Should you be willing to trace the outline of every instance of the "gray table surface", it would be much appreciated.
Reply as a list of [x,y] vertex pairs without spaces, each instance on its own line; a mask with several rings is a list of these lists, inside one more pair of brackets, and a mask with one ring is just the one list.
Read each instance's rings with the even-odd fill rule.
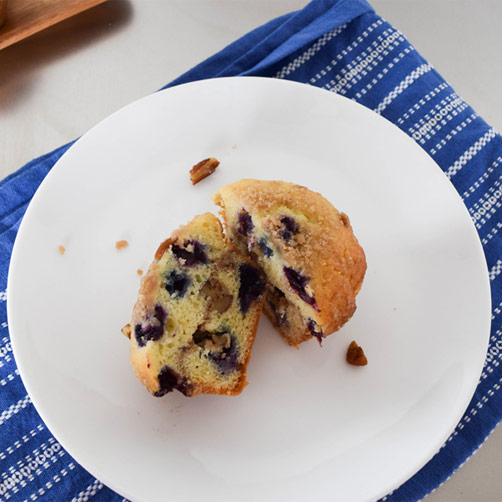
[[[302,7],[308,0],[110,0],[104,4],[64,22],[0,52],[0,179],[14,171],[29,160],[77,137],[115,110],[155,90],[248,31],[276,16]],[[475,109],[495,128],[502,131],[502,29],[502,0],[373,0],[377,12],[403,32],[416,47]],[[475,455],[447,482],[426,498],[427,502],[501,502],[502,497],[502,431],[499,427]]]

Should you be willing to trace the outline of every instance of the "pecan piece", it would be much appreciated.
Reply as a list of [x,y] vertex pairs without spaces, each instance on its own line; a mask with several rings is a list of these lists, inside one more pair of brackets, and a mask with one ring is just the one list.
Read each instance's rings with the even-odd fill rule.
[[225,285],[220,281],[214,278],[210,278],[205,284],[200,291],[210,300],[210,308],[215,309],[218,313],[223,313],[229,309],[233,301],[233,297],[230,293]]
[[0,0],[0,28],[2,27],[5,22],[7,15],[7,0]]
[[218,160],[214,158],[207,158],[194,165],[190,171],[190,178],[194,186],[196,184],[213,173],[220,164]]
[[349,346],[347,352],[346,359],[349,364],[357,366],[365,366],[368,362],[363,350],[355,341],[352,341]]
[[131,337],[131,326],[132,325],[128,324],[124,326],[121,331],[126,337],[130,339]]
[[176,242],[176,239],[170,238],[168,238],[160,244],[155,254],[155,260],[160,260],[164,254],[169,248],[172,244]]

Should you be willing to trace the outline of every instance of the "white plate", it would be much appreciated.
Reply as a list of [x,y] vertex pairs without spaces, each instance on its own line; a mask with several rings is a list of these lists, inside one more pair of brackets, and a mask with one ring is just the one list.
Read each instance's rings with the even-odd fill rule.
[[[254,78],[232,78],[198,82],[153,94],[118,111],[87,133],[63,156],[44,181],[27,210],[15,244],[8,282],[8,317],[15,356],[28,393],[50,430],[76,460],[108,486],[134,501],[335,501],[370,501],[386,494],[416,472],[442,445],[462,415],[476,387],[487,347],[490,322],[489,282],[483,252],[469,215],[451,184],[427,154],[395,126],[360,105],[323,90],[291,82]],[[203,396],[189,399],[176,392],[155,400],[139,385],[128,362],[129,344],[119,330],[129,319],[139,284],[136,269],[146,269],[158,244],[180,224],[203,211],[217,211],[208,197],[220,187],[243,177],[290,180],[320,192],[348,215],[367,255],[368,269],[355,316],[340,332],[326,339],[322,350],[314,340],[294,351],[262,318],[248,371],[249,385],[239,397]],[[216,173],[193,188],[187,172],[194,163],[211,155],[222,161]],[[365,349],[370,363],[364,368],[351,367],[343,360],[350,340],[355,340]],[[127,239],[131,246],[118,252],[113,244],[120,239]],[[58,243],[67,247],[64,257],[57,253]]]

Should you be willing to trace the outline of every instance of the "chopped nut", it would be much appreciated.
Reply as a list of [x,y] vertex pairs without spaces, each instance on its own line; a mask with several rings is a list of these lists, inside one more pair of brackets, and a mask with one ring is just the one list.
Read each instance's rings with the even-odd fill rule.
[[355,341],[352,341],[349,346],[347,352],[346,359],[349,364],[357,366],[365,366],[368,362],[363,350]]
[[283,292],[276,287],[268,285],[267,290],[267,301],[271,309],[274,314],[276,323],[279,327],[283,325],[289,325],[287,313],[289,305],[289,302]]
[[128,324],[122,328],[122,332],[126,337],[130,339],[131,337],[131,326],[132,325]]
[[229,334],[225,332],[221,333],[213,333],[205,331],[199,327],[196,332],[192,335],[194,343],[201,347],[205,352],[221,353],[221,358],[227,357],[224,350],[231,348],[231,338]]
[[155,260],[160,260],[164,253],[169,249],[172,244],[176,242],[176,239],[168,238],[160,244],[155,254]]
[[203,348],[207,350],[217,352],[221,351],[226,348],[230,348],[231,344],[230,336],[227,332],[223,334],[217,334],[213,335],[209,338],[206,338],[203,343]]
[[194,186],[196,184],[213,173],[220,164],[218,160],[214,158],[207,158],[198,163],[194,165],[190,171],[190,178]]
[[124,240],[118,240],[120,241],[116,241],[115,246],[117,250],[119,250],[128,247],[129,244],[128,241]]
[[64,246],[60,245],[59,244],[58,249],[59,253],[62,255],[64,254],[66,250]]
[[141,269],[137,269],[137,275],[140,276],[143,274],[143,270]]
[[210,308],[214,308],[217,312],[222,313],[228,310],[232,304],[233,298],[224,284],[216,279],[210,278],[204,285],[201,291],[210,301]]

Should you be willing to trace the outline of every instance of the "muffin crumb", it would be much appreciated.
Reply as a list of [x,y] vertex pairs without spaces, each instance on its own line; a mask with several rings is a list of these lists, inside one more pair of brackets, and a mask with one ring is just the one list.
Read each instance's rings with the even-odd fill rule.
[[128,241],[124,240],[118,240],[120,241],[116,241],[115,246],[117,250],[119,250],[128,247],[129,244]]
[[61,255],[64,255],[66,250],[66,248],[64,246],[60,245],[58,245],[58,250]]
[[140,276],[143,274],[143,270],[141,269],[137,269],[137,275]]
[[349,346],[347,352],[346,359],[349,364],[357,366],[367,366],[368,362],[363,350],[355,341],[352,341]]

